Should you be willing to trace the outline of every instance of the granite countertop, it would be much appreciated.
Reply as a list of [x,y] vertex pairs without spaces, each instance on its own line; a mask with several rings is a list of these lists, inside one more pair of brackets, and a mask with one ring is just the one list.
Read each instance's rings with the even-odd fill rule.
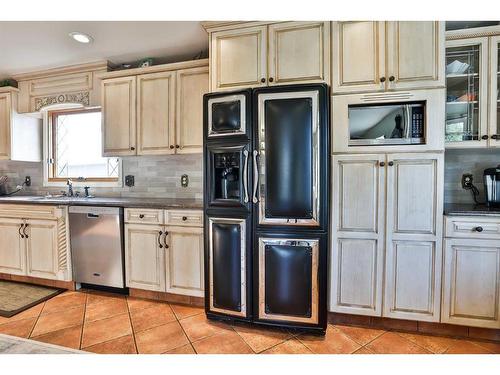
[[444,214],[450,216],[500,216],[500,207],[487,207],[486,205],[466,204],[462,204],[449,203],[444,205]]
[[191,199],[160,198],[118,197],[96,197],[94,198],[68,197],[20,196],[0,197],[0,204],[34,204],[57,205],[80,206],[102,206],[106,207],[145,208],[172,209],[203,209],[203,203],[201,200]]

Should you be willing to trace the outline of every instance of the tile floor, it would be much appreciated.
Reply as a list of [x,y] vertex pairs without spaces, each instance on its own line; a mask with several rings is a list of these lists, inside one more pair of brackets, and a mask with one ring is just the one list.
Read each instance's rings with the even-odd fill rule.
[[244,324],[231,324],[208,321],[202,308],[122,296],[91,291],[83,292],[69,291],[10,318],[0,317],[0,333],[97,353],[145,353],[157,354],[166,353],[178,354],[227,353],[250,354],[258,353],[281,354],[348,354],[401,353],[416,354],[447,353],[482,354],[500,353],[500,343],[467,340],[338,325],[329,325],[325,337],[295,333],[284,330],[258,328]]

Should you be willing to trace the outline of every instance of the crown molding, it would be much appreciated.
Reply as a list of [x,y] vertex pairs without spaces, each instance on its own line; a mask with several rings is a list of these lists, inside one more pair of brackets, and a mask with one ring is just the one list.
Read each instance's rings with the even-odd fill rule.
[[19,82],[19,81],[23,81],[41,78],[45,78],[53,76],[83,72],[94,71],[105,71],[109,70],[112,66],[109,61],[105,60],[99,60],[99,61],[65,66],[41,70],[34,71],[13,75],[12,78]]

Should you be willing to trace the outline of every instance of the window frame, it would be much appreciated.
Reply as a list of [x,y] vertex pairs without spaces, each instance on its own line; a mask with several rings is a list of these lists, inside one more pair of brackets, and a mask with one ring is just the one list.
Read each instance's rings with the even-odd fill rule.
[[82,178],[79,176],[57,177],[56,167],[57,165],[57,153],[56,140],[57,134],[56,125],[58,116],[70,113],[74,114],[102,112],[101,107],[65,107],[48,109],[46,110],[44,118],[45,140],[44,154],[46,162],[46,166],[44,176],[44,186],[65,186],[68,179],[72,179],[75,186],[108,187],[118,187],[122,186],[121,177],[122,179],[122,160],[118,158],[118,177],[96,177]]

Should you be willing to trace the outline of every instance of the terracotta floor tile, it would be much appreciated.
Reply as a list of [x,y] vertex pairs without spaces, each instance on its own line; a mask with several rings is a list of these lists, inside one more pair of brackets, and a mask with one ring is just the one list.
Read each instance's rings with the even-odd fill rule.
[[247,324],[236,324],[233,328],[256,353],[259,353],[274,346],[283,342],[292,337],[290,333],[284,330],[252,326]]
[[500,343],[492,342],[474,341],[475,344],[480,346],[486,349],[495,354],[500,354]]
[[375,354],[374,352],[365,347],[363,347],[359,349],[355,352],[352,354],[365,354],[363,355],[370,354]]
[[134,332],[139,332],[177,320],[172,310],[168,304],[159,304],[149,308],[136,310],[132,310],[130,313]]
[[0,325],[0,333],[17,337],[28,338],[32,329],[36,322],[37,318],[29,318],[20,320],[4,323]]
[[85,348],[84,350],[90,352],[101,354],[137,354],[134,340],[133,335],[127,335],[108,341],[104,342],[91,346]]
[[264,354],[313,354],[309,349],[298,340],[294,338],[284,342],[262,352]]
[[114,293],[110,293],[101,291],[96,291],[92,290],[87,292],[87,306],[99,303],[106,302],[112,300],[125,300],[126,296]]
[[183,346],[170,350],[165,353],[163,354],[196,354],[191,344],[188,344]]
[[401,336],[433,353],[439,354],[444,352],[454,344],[456,340],[451,338],[445,337],[425,335],[420,334],[398,333]]
[[131,312],[136,310],[148,308],[156,306],[161,304],[165,304],[165,302],[143,299],[132,297],[127,297],[127,301],[129,309]]
[[203,339],[193,343],[191,343],[198,354],[250,354],[254,353],[250,347],[245,342],[236,332],[231,330]]
[[192,306],[169,303],[176,316],[179,320],[204,313],[204,308]]
[[[40,316],[31,335],[32,336],[39,336],[43,334],[83,324],[84,310],[84,305],[81,306],[73,308],[69,308],[63,311],[56,312],[49,314]],[[43,315],[43,309],[42,312]]]
[[361,347],[361,346],[348,337],[338,329],[330,325],[328,325],[327,331],[325,336],[306,334],[299,335],[298,338],[305,346],[315,353],[320,354],[346,354],[354,352]]
[[444,354],[492,354],[492,352],[483,347],[476,344],[470,341],[462,340],[457,340]]
[[338,325],[334,326],[350,338],[359,344],[364,346],[365,345],[381,335],[386,331],[378,329],[364,328],[352,326]]
[[122,314],[128,313],[127,303],[126,303],[125,299],[114,299],[112,298],[104,300],[99,303],[95,303],[86,306],[85,321],[88,322],[103,319]]
[[33,336],[29,337],[34,340],[38,341],[71,348],[79,350],[80,346],[82,327],[81,325],[76,326],[56,331],[50,332],[49,333],[34,337]]
[[190,340],[192,342],[218,334],[228,330],[232,332],[232,328],[229,324],[222,322],[209,320],[204,314],[199,314],[179,321]]
[[160,354],[185,345],[189,343],[187,338],[178,322],[176,321],[144,331],[140,332],[135,335],[138,352],[142,354]]
[[430,352],[423,348],[422,348],[410,341],[393,332],[387,332],[376,339],[367,345],[366,347],[376,353],[381,354],[430,354]]
[[46,302],[40,315],[45,315],[56,312],[63,311],[85,304],[87,296],[88,294],[79,292],[80,293],[74,293],[63,296],[53,298],[47,301]]
[[43,302],[30,308],[11,317],[10,318],[0,317],[0,324],[10,322],[12,322],[29,318],[38,317],[40,314],[43,308],[45,302]]
[[132,330],[129,316],[127,312],[126,314],[117,315],[112,317],[91,322],[85,322],[83,331],[82,344],[82,349],[91,346],[123,336],[132,334]]

